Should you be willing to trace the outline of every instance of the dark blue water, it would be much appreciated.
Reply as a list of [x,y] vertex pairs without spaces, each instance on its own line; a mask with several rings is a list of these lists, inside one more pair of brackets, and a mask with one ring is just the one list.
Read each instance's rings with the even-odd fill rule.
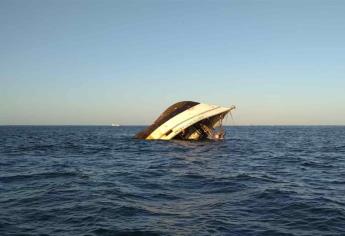
[[156,141],[135,140],[131,137],[143,127],[25,127],[0,127],[0,235],[207,235],[345,235],[345,127],[230,127],[225,141],[214,142]]

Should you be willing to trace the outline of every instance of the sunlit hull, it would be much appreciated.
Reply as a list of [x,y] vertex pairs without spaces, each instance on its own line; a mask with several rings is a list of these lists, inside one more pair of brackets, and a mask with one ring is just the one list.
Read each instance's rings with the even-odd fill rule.
[[231,110],[235,108],[234,106],[230,107],[230,108],[188,101],[184,101],[175,104],[171,106],[165,111],[159,117],[153,124],[137,134],[136,137],[142,139],[153,140],[157,139],[162,140],[180,139],[189,140],[198,140],[206,138],[216,139],[220,139],[224,136],[224,132],[222,133],[216,132],[215,129],[220,126],[223,119]]

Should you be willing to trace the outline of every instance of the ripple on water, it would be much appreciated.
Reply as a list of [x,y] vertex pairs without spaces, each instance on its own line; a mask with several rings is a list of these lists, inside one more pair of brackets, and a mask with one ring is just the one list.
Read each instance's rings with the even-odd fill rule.
[[0,235],[345,235],[345,190],[344,186],[345,170],[345,127],[231,127],[228,138],[221,142],[147,141],[131,138],[141,127],[48,127],[0,127],[0,231]]

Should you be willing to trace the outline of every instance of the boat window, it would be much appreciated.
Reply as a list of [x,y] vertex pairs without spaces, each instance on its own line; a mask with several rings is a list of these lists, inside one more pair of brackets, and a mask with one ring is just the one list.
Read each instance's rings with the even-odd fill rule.
[[164,134],[167,136],[172,133],[172,130],[171,129]]

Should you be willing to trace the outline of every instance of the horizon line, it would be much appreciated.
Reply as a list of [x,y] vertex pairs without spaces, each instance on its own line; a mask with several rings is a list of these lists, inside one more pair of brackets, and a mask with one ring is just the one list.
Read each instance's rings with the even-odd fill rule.
[[[102,124],[0,124],[0,126],[94,126],[111,127],[115,128],[122,127],[144,126],[148,126],[151,124],[128,124],[117,126],[108,125]],[[223,127],[227,127],[246,126],[345,126],[345,124],[236,124],[234,125],[223,125]]]

